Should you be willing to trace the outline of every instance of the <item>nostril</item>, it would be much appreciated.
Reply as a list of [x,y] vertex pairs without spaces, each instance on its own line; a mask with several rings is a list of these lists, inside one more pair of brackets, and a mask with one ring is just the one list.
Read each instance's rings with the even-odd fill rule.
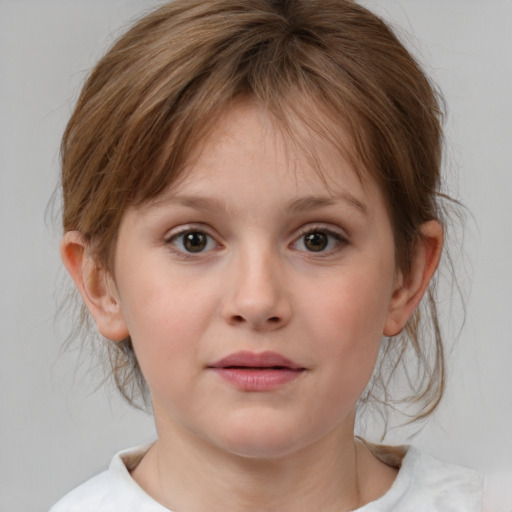
[[[234,315],[231,320],[235,323],[245,323],[247,320],[241,315]],[[272,316],[274,317],[268,317],[267,322],[272,324],[276,324],[280,323],[281,319],[277,316]]]

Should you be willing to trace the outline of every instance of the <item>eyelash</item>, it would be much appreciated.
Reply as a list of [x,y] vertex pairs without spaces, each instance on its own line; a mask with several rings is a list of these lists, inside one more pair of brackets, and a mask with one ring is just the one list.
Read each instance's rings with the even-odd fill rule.
[[314,256],[330,255],[336,252],[349,243],[348,242],[347,238],[340,233],[324,227],[318,226],[314,226],[312,227],[308,227],[303,230],[291,245],[292,246],[297,245],[301,240],[304,245],[305,237],[309,235],[321,234],[328,237],[328,243],[330,243],[329,239],[334,240],[334,246],[329,249],[323,249],[316,251],[304,249],[303,251],[308,254]]
[[[193,259],[203,255],[221,247],[219,243],[206,230],[199,228],[187,227],[175,233],[173,233],[165,239],[165,243],[172,249],[174,253],[185,259]],[[189,234],[198,234],[206,236],[206,248],[213,243],[214,247],[207,248],[196,252],[187,250],[184,246],[185,241],[183,237]],[[181,239],[181,248],[177,246],[177,241]]]
[[[218,249],[222,246],[205,230],[200,228],[186,227],[179,231],[170,235],[165,239],[165,243],[172,249],[174,253],[185,259],[192,259],[203,256],[215,249]],[[345,236],[333,230],[318,226],[304,228],[290,245],[291,248],[296,248],[297,244],[301,243],[305,246],[305,238],[309,235],[315,235],[319,234],[327,236],[327,244],[331,246],[334,239],[334,246],[327,249],[323,248],[317,251],[305,249],[299,249],[300,251],[313,256],[329,255],[334,253],[343,246],[347,245],[348,241]],[[189,234],[197,234],[206,236],[206,246],[196,252],[187,250],[184,245],[186,241],[182,238]],[[177,241],[181,239],[180,247],[178,247]],[[212,242],[214,246],[211,248]]]

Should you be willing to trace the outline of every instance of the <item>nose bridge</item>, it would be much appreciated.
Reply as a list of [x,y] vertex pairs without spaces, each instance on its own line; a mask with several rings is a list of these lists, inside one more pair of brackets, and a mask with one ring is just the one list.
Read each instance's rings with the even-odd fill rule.
[[267,241],[253,239],[251,243],[247,243],[237,251],[233,262],[234,270],[231,281],[231,292],[226,299],[224,306],[224,317],[230,323],[243,324],[258,329],[273,329],[283,326],[288,322],[291,311],[287,295],[281,259],[277,250]]

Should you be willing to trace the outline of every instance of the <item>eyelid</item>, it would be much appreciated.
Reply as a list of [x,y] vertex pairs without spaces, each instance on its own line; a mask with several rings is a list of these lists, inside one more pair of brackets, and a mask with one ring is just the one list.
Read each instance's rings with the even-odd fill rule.
[[185,233],[192,232],[199,232],[204,233],[213,238],[217,240],[218,236],[214,234],[212,234],[212,230],[207,225],[201,224],[189,223],[191,224],[182,224],[173,228],[166,233],[163,240],[167,243],[171,241],[175,238]]
[[[181,225],[167,233],[164,238],[164,243],[176,254],[182,258],[187,259],[195,259],[206,256],[213,251],[222,247],[222,245],[218,240],[218,236],[212,234],[210,229],[206,226],[198,224],[189,224],[187,225]],[[188,233],[193,233],[195,232],[204,234],[215,243],[215,247],[200,251],[196,253],[189,251],[183,250],[176,246],[174,242],[180,237]]]
[[348,235],[340,228],[335,228],[330,225],[320,224],[311,224],[302,227],[294,238],[290,245],[292,246],[298,243],[305,235],[313,233],[323,233],[335,239],[337,243],[335,247],[328,250],[324,250],[316,252],[314,251],[304,251],[311,255],[315,255],[319,257],[332,254],[349,243]]
[[302,226],[298,231],[297,238],[306,234],[314,232],[323,232],[339,238],[348,241],[348,235],[345,230],[339,227],[336,227],[329,223],[313,223]]

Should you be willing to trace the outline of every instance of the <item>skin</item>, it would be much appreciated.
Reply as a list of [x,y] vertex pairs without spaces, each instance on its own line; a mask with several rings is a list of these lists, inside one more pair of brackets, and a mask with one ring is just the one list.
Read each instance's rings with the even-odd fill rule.
[[[396,268],[392,226],[380,190],[372,180],[361,181],[340,156],[320,141],[316,145],[328,187],[299,152],[291,153],[266,112],[253,103],[245,101],[226,113],[180,180],[155,202],[125,211],[115,251],[113,276],[99,267],[79,232],[67,232],[62,243],[62,256],[103,336],[117,341],[129,334],[152,396],[158,439],[131,475],[155,499],[172,510],[351,510],[378,498],[390,488],[397,472],[374,458],[353,436],[356,404],[373,371],[382,336],[398,334],[418,304],[439,261],[443,231],[436,221],[427,222],[407,277]],[[241,350],[257,353],[273,350],[304,368],[296,379],[268,392],[243,391],[220,378],[210,367],[214,361]],[[207,242],[200,252],[189,251],[183,233],[200,232]],[[312,251],[308,239],[312,234],[327,244]]]

